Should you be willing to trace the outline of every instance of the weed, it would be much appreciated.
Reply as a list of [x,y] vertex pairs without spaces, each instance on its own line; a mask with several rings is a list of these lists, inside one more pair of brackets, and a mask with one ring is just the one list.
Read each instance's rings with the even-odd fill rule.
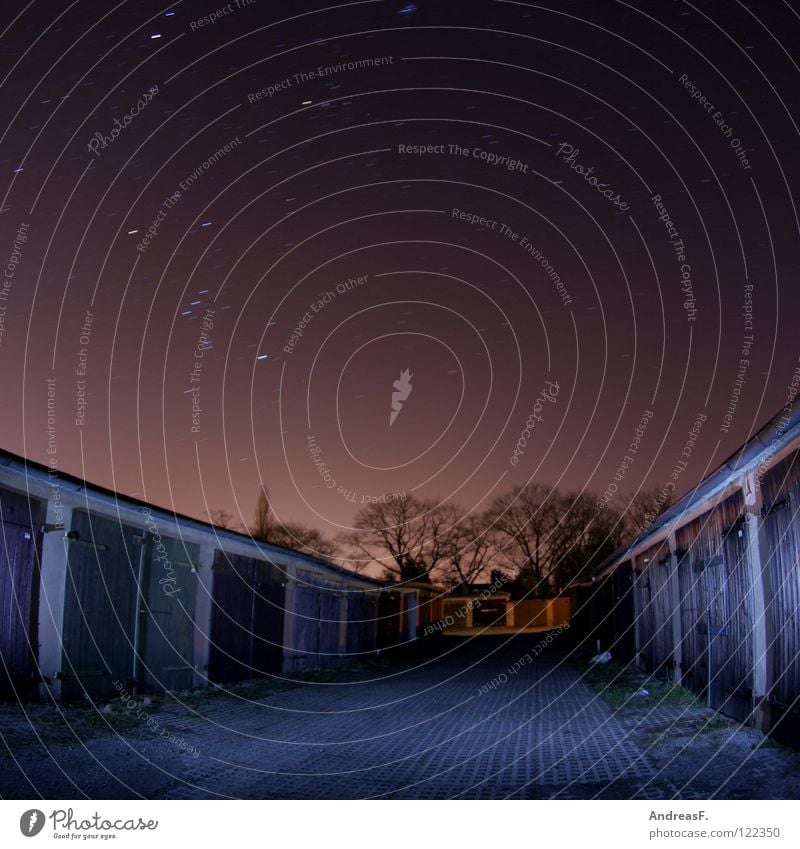
[[592,687],[611,707],[651,707],[657,705],[700,706],[697,696],[685,688],[642,673],[632,664],[623,664],[613,661],[606,664],[579,664],[578,669],[582,679]]

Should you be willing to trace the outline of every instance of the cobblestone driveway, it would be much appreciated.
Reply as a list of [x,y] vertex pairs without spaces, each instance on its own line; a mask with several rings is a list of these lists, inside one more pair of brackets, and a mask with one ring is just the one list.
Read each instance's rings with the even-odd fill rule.
[[507,671],[539,642],[540,635],[523,635],[513,638],[445,639],[442,654],[419,666],[385,670],[370,677],[346,675],[327,683],[306,683],[254,700],[226,696],[151,708],[153,721],[115,734],[107,730],[87,736],[78,727],[73,732],[52,707],[36,706],[26,718],[17,707],[0,710],[0,725],[7,750],[0,758],[0,795],[6,798],[218,798],[605,798],[739,797],[796,798],[800,790],[800,756],[783,748],[763,745],[763,737],[702,709],[671,706],[615,712],[580,679],[555,646],[490,690],[484,686]]

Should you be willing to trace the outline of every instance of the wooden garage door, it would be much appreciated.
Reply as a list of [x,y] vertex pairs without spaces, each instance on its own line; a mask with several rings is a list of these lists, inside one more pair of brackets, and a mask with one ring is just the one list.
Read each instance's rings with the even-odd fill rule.
[[38,527],[36,523],[41,511],[40,503],[20,494],[0,488],[0,694],[7,697],[25,698],[33,694],[35,681],[39,579],[38,556]]
[[354,660],[359,655],[374,653],[376,642],[377,597],[375,593],[348,592],[346,597],[347,605],[346,651]]
[[229,554],[217,549],[213,569],[214,574],[209,677],[214,682],[230,682],[260,675],[281,672],[283,663],[284,588],[282,583],[283,573],[275,566],[262,560]]
[[709,607],[709,626],[712,652],[710,658],[713,663],[711,674],[712,689],[710,705],[725,714],[743,722],[750,720],[752,711],[753,613],[751,573],[748,552],[746,527],[741,514],[742,502],[736,498],[730,499],[718,508],[719,541],[718,546],[719,557],[711,561],[719,567],[706,569],[706,594]]
[[394,591],[385,591],[380,593],[378,600],[378,617],[377,632],[378,644],[380,648],[390,648],[405,643],[405,634],[402,624],[402,602],[401,593]]
[[764,521],[768,550],[768,568],[771,597],[767,610],[770,639],[769,655],[771,719],[773,735],[800,749],[800,452],[795,452],[777,465],[765,475],[762,485],[764,504]]
[[613,594],[613,615],[609,618],[613,625],[613,633],[614,637],[612,651],[618,659],[626,662],[633,659],[636,649],[634,619],[635,615],[634,592],[634,573],[631,561],[627,561],[617,568],[610,579],[605,579],[611,586]]
[[753,617],[751,577],[745,525],[742,518],[743,501],[740,493],[736,493],[709,512],[678,531],[676,538],[681,555],[679,563],[679,580],[681,600],[682,644],[684,682],[696,692],[705,696],[710,706],[741,721],[750,720],[752,710],[752,641]]
[[293,628],[294,636],[293,649],[297,656],[297,664],[300,668],[323,667],[333,665],[341,655],[339,650],[342,616],[344,609],[344,598],[338,585],[307,574],[299,573],[294,595]]
[[703,572],[704,565],[711,557],[707,550],[708,540],[700,534],[703,522],[702,518],[681,527],[676,534],[676,544],[679,556],[678,569],[680,602],[682,673],[682,684],[705,699],[707,694],[708,682],[706,616],[705,583]]
[[639,602],[639,634],[640,654],[649,672],[657,672],[672,669],[674,662],[672,621],[673,605],[670,582],[670,560],[668,547],[665,542],[650,549],[637,558],[637,566],[642,572],[636,584],[640,595]]
[[81,698],[84,694],[91,698],[107,698],[115,694],[114,682],[128,683],[133,673],[133,650],[136,585],[140,547],[134,543],[134,538],[143,534],[143,530],[80,509],[73,512],[71,532],[76,536],[68,542],[68,566],[66,580],[63,632],[62,695],[68,699]]
[[145,586],[144,603],[141,608],[142,626],[143,681],[146,688],[152,690],[174,690],[190,688],[194,682],[193,646],[196,628],[194,619],[197,584],[196,566],[198,559],[199,545],[162,536],[160,550],[152,538],[148,542],[147,568],[144,581]]

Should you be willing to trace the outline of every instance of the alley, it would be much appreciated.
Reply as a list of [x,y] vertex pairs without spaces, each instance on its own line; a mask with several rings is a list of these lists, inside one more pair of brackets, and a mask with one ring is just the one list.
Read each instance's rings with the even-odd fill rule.
[[[0,725],[7,750],[0,758],[0,795],[6,798],[393,798],[703,798],[716,791],[721,798],[753,793],[754,779],[768,780],[771,797],[798,792],[798,754],[765,742],[761,736],[701,707],[669,704],[614,710],[581,679],[557,640],[543,650],[541,633],[509,638],[446,639],[437,655],[420,663],[384,667],[370,673],[342,673],[278,689],[267,695],[238,690],[236,695],[189,697],[182,703],[156,700],[141,708],[149,718],[123,730],[104,728],[90,735],[66,728],[74,709],[59,717],[53,707],[35,706],[25,718],[15,706],[0,710]],[[96,716],[118,717],[124,705],[112,705]]]

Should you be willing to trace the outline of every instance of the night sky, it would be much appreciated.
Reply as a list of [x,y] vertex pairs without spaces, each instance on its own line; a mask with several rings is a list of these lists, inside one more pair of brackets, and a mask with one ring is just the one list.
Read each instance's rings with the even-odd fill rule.
[[798,90],[800,19],[793,4],[747,2],[355,2],[336,6],[315,2],[107,3],[21,3],[3,17],[2,75],[0,358],[3,376],[2,448],[198,518],[219,507],[250,523],[258,487],[267,484],[277,514],[336,534],[369,500],[403,493],[453,500],[475,511],[514,484],[532,481],[603,493],[628,455],[620,490],[666,481],[696,431],[676,488],[685,493],[783,407],[799,355]]

